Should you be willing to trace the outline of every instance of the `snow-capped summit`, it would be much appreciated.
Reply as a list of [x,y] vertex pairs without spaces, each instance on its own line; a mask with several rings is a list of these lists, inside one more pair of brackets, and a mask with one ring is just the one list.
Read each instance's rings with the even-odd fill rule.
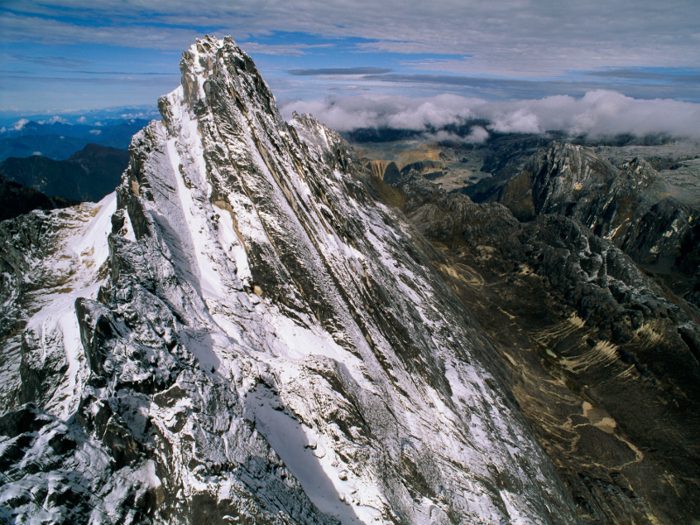
[[[15,311],[17,323],[3,328],[20,347],[11,357],[22,364],[21,385],[33,380],[34,390],[23,389],[22,405],[0,417],[1,517],[22,521],[34,516],[54,523],[402,523],[544,524],[577,523],[573,501],[504,387],[497,358],[475,322],[429,263],[441,257],[403,216],[375,200],[358,160],[340,136],[305,114],[285,124],[266,85],[249,56],[231,40],[206,37],[183,54],[181,86],[158,101],[163,120],[152,122],[132,139],[130,163],[114,200],[64,217],[60,211],[34,214],[74,235],[60,245],[57,235],[37,238],[46,247],[37,255],[34,242],[15,240],[14,259],[33,254],[27,273],[19,263],[4,278],[17,292],[3,297],[3,312]],[[53,285],[53,294],[44,294],[60,264],[75,265],[64,282],[69,304]],[[5,365],[7,400],[14,371]],[[27,230],[19,218],[6,227]],[[18,283],[18,271],[34,282]]]

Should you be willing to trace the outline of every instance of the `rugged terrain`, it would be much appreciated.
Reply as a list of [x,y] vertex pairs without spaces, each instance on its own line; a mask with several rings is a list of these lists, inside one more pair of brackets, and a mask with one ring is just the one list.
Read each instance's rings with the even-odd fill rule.
[[445,191],[463,193],[476,203],[501,202],[521,221],[529,221],[541,214],[557,214],[575,218],[599,236],[608,239],[630,256],[644,270],[663,280],[676,294],[697,305],[700,295],[700,224],[697,219],[700,215],[700,145],[692,141],[653,137],[639,139],[620,137],[603,141],[580,137],[563,143],[567,137],[552,132],[544,135],[503,134],[493,133],[484,143],[472,144],[455,141],[432,142],[414,137],[391,142],[391,134],[379,140],[355,144],[364,165],[388,185],[395,185],[412,176],[429,180]]
[[[671,259],[677,274],[691,267],[688,277],[692,281],[698,249],[690,213],[679,220],[648,219],[664,200],[648,188],[667,186],[643,158],[628,160],[618,169],[587,147],[554,143],[522,163],[522,168],[494,190],[493,196],[511,208],[495,202],[478,204],[459,192],[450,193],[414,172],[387,185],[375,172],[373,181],[382,199],[399,207],[445,257],[432,262],[489,334],[511,371],[509,381],[519,404],[576,501],[579,516],[587,523],[696,523],[700,465],[695,437],[700,426],[697,385],[700,378],[700,315],[685,287],[687,302],[667,286],[668,280],[640,270],[635,261],[616,247],[613,232],[622,230],[640,246],[663,245],[656,253]],[[641,217],[631,220],[630,208]]]
[[85,201],[98,202],[106,195],[113,192],[121,181],[121,175],[128,165],[129,157],[128,151],[89,143],[81,150],[70,156],[67,160],[59,161],[37,155],[24,158],[16,158],[12,157],[0,162],[0,174],[8,180],[34,189],[43,193],[77,201]]
[[[519,410],[543,415],[547,409],[518,404],[518,384],[482,326],[437,271],[450,273],[453,255],[443,256],[399,211],[376,200],[400,190],[375,182],[340,136],[306,115],[284,123],[268,88],[249,58],[231,39],[199,41],[183,54],[181,87],[158,101],[163,120],[150,124],[131,141],[129,166],[117,191],[100,202],[52,212],[39,211],[1,223],[2,305],[1,341],[4,414],[0,418],[0,517],[10,522],[85,523],[522,523],[577,523],[588,515],[555,453],[553,464],[536,438],[551,448],[540,427],[532,428]],[[602,416],[592,396],[575,425],[600,428],[616,447],[611,459],[622,470],[643,460],[626,449],[627,436]],[[687,337],[695,337],[694,320],[653,291],[622,303],[620,315],[641,301],[646,327],[664,311],[689,325]],[[670,515],[649,498],[635,515],[659,521],[689,514],[693,506]],[[617,290],[638,285],[642,277],[623,267]],[[585,270],[592,272],[604,246],[592,243]],[[592,312],[615,307],[604,289]],[[685,478],[667,481],[680,490],[676,498],[689,494]],[[676,408],[693,422],[689,400]],[[565,289],[576,288],[576,279],[564,272]],[[671,389],[667,399],[677,403],[681,394]],[[604,333],[593,346],[607,348]],[[677,391],[694,393],[684,381]]]
[[557,214],[575,218],[588,227],[597,235],[610,240],[647,270],[664,276],[675,292],[693,300],[693,290],[700,282],[698,270],[700,246],[700,223],[696,220],[700,214],[700,171],[690,171],[684,175],[672,177],[658,171],[642,157],[636,157],[617,167],[592,149],[577,145],[554,143],[549,149],[541,151],[525,164],[521,173],[506,183],[499,191],[497,200],[507,206],[521,219],[529,220],[540,214]]

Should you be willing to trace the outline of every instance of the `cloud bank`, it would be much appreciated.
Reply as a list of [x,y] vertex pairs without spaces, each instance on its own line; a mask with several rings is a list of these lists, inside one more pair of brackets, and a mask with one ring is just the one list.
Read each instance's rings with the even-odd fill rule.
[[441,128],[448,125],[458,125],[473,119],[489,120],[486,130],[474,128],[472,140],[478,143],[486,138],[485,131],[532,133],[540,133],[551,130],[563,131],[574,136],[584,134],[595,137],[629,134],[640,136],[662,134],[682,138],[700,139],[700,104],[666,99],[636,99],[613,91],[597,90],[587,92],[581,99],[563,94],[540,99],[509,102],[491,102],[477,98],[470,98],[453,95],[441,95],[430,98],[384,97],[359,96],[339,99],[331,98],[321,100],[289,101],[280,104],[284,118],[290,118],[293,111],[312,114],[329,127],[341,131],[349,131],[360,128],[389,128],[419,130]]

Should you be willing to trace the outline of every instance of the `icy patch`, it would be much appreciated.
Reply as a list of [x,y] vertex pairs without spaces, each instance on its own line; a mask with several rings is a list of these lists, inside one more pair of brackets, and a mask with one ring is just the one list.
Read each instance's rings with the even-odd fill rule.
[[305,493],[322,512],[337,517],[343,525],[382,523],[381,512],[373,507],[360,502],[377,493],[377,487],[363,486],[344,466],[325,436],[320,435],[286,414],[276,398],[268,389],[260,386],[247,394],[247,418],[254,420],[256,427],[266,438],[304,488]]
[[199,270],[199,282],[202,293],[206,296],[223,299],[225,287],[214,259],[209,257],[211,242],[209,238],[209,223],[199,210],[192,197],[192,193],[187,188],[179,169],[181,162],[180,156],[175,145],[177,139],[170,139],[167,143],[169,157],[172,165],[173,173],[178,185],[177,191],[179,196],[187,225],[191,233],[194,254],[195,254]]
[[[40,334],[40,350],[45,361],[52,352],[64,352],[69,367],[51,400],[47,402],[46,408],[49,412],[62,419],[67,419],[77,408],[83,383],[87,376],[85,357],[74,307],[77,298],[95,298],[104,281],[99,274],[109,256],[108,235],[111,231],[111,216],[116,210],[116,193],[112,193],[96,204],[84,204],[67,212],[72,215],[59,232],[58,242],[60,249],[49,258],[42,260],[39,267],[30,274],[32,279],[38,278],[45,282],[58,281],[58,286],[44,289],[40,299],[41,308],[27,321],[27,329]],[[55,342],[47,335],[56,331],[61,334],[62,348],[53,346]],[[50,274],[53,279],[47,279]]]

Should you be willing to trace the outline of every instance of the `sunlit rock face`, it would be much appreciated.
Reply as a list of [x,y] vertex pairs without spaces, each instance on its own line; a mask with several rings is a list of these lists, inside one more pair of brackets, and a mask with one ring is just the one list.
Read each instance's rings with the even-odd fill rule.
[[[544,189],[550,204],[570,201],[558,211],[556,206],[528,222],[520,223],[506,207],[497,203],[476,204],[463,194],[447,192],[423,178],[409,177],[394,185],[407,216],[445,257],[433,261],[437,269],[488,333],[511,372],[507,377],[520,408],[575,499],[578,514],[585,524],[629,523],[656,524],[692,523],[700,513],[698,486],[700,459],[695,447],[700,420],[698,400],[700,393],[700,312],[689,302],[671,292],[664,282],[639,268],[630,256],[571,216],[583,211],[597,223],[588,198],[596,189],[575,198],[569,188],[582,180],[591,185],[599,173],[587,159],[593,152],[570,145],[549,149],[562,156],[548,165],[560,167],[542,171],[534,189]],[[673,240],[673,227],[660,214],[646,226],[632,223],[626,229],[652,238]],[[640,202],[648,193],[641,183],[637,190],[628,188],[628,195]],[[698,251],[684,253],[677,265],[690,267]],[[547,157],[546,151],[531,158],[530,166]],[[640,158],[634,164],[645,166]]]
[[[57,258],[92,257],[70,283],[71,305],[64,323],[48,323],[50,338],[30,332],[50,304],[21,290],[8,300],[30,305],[12,331],[43,381],[62,393],[48,400],[35,381],[21,400],[27,403],[0,418],[1,505],[3,518],[61,523],[470,523],[577,524],[573,501],[504,387],[503,372],[481,329],[429,264],[438,254],[400,214],[376,202],[357,161],[340,136],[306,115],[285,124],[252,61],[231,39],[199,41],[182,55],[182,86],[158,101],[163,120],[152,123],[132,139],[130,164],[116,195],[116,211],[106,225],[100,212],[85,227],[100,234],[109,253],[86,253],[80,245],[38,237]],[[32,251],[30,242],[14,244],[14,256]],[[73,388],[62,388],[70,372]],[[42,288],[41,275],[31,286]],[[107,199],[101,209],[115,205]]]

